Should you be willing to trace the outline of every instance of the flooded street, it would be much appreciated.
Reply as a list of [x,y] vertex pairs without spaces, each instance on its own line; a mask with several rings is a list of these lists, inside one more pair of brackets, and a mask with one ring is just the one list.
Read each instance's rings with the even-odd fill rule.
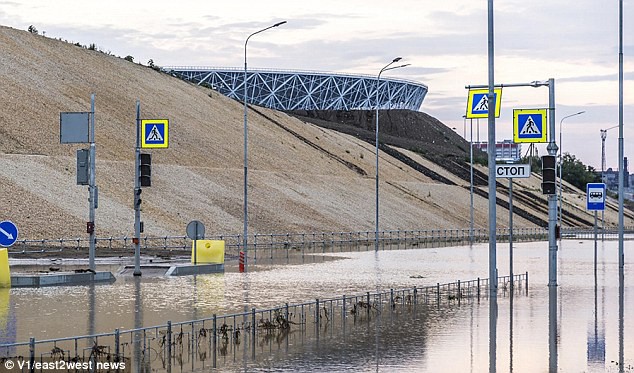
[[[558,288],[548,294],[547,242],[514,244],[514,274],[529,273],[528,290],[501,291],[493,305],[486,296],[438,304],[419,303],[378,309],[368,318],[347,317],[342,326],[334,321],[306,331],[272,335],[250,343],[219,345],[216,363],[219,369],[238,371],[274,370],[283,371],[487,372],[491,371],[533,372],[537,371],[584,372],[619,371],[619,360],[625,372],[634,369],[634,327],[632,277],[627,274],[634,261],[634,241],[625,241],[625,274],[622,294],[619,293],[617,241],[598,242],[596,273],[594,263],[594,242],[590,240],[564,240],[558,250]],[[227,263],[227,273],[189,277],[166,277],[144,273],[141,278],[119,275],[112,285],[12,289],[0,292],[0,331],[3,343],[48,339],[132,329],[228,314],[322,299],[401,289],[417,288],[488,277],[488,247],[487,243],[471,246],[322,254],[292,260],[295,264],[250,263],[250,273],[238,273],[232,263]],[[178,371],[208,369],[210,355],[185,358]],[[499,276],[508,275],[509,243],[499,243],[497,256]],[[163,370],[161,359],[154,356],[149,363],[153,369]],[[109,268],[114,274],[119,266]]]

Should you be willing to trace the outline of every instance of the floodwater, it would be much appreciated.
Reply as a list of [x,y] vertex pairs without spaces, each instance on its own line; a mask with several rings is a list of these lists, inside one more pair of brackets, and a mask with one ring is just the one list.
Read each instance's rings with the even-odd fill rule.
[[[560,243],[558,254],[558,287],[548,287],[548,242],[516,243],[513,248],[514,273],[529,273],[529,291],[499,294],[495,301],[485,298],[453,304],[427,305],[382,314],[366,322],[347,325],[345,331],[332,325],[320,334],[289,335],[286,340],[256,345],[251,353],[246,345],[232,346],[219,362],[218,369],[232,371],[270,371],[499,372],[604,372],[634,371],[634,295],[632,276],[627,273],[634,262],[634,241],[625,241],[625,268],[623,278],[619,277],[617,241],[596,242],[596,267],[594,241],[568,239]],[[230,262],[224,274],[169,278],[145,273],[142,277],[118,276],[115,283],[107,285],[17,289],[0,291],[0,335],[3,343],[28,341],[31,336],[39,340],[122,330],[201,318],[308,301],[394,289],[412,288],[489,277],[487,243],[471,246],[322,254],[294,260],[292,264],[250,264],[251,273],[238,273]],[[499,275],[509,275],[509,243],[498,243],[497,266]],[[116,273],[119,266],[103,267]],[[181,366],[178,371],[192,370]]]

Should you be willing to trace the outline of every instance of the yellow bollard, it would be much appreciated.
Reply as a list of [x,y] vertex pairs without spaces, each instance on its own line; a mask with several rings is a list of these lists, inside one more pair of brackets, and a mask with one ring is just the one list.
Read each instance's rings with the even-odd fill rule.
[[0,288],[11,288],[11,279],[9,265],[8,256],[8,252],[7,248],[2,248],[0,251]]
[[[192,257],[191,259],[192,263],[207,263],[222,264],[224,263],[225,245],[225,240],[197,240],[194,242],[192,242]],[[194,258],[194,243],[196,246],[196,258]]]

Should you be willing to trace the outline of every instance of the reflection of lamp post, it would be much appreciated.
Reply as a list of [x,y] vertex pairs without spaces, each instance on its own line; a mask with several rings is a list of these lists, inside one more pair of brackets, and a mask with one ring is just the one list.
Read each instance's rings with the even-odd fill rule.
[[244,49],[244,127],[244,204],[243,209],[244,221],[243,244],[243,250],[245,251],[244,266],[246,272],[247,266],[247,246],[248,224],[248,208],[247,210],[248,202],[247,188],[248,172],[248,160],[247,156],[248,152],[247,149],[248,145],[247,128],[247,43],[251,37],[257,34],[286,23],[286,21],[282,21],[253,33],[248,36],[245,42]]
[[[563,166],[562,133],[562,127],[563,121],[567,118],[571,117],[585,113],[585,111],[581,111],[564,117],[560,120],[560,132],[559,150],[560,154],[559,163],[559,223],[560,229],[563,228],[563,219],[562,210],[563,206],[562,193],[562,177],[563,173],[562,170]],[[560,237],[561,239],[561,234]]]
[[410,66],[407,64],[389,67],[394,63],[398,62],[403,58],[397,57],[384,67],[382,68],[377,76],[376,89],[376,114],[375,137],[376,170],[375,191],[375,195],[376,199],[375,204],[375,251],[378,251],[379,241],[379,109],[380,105],[379,100],[379,89],[381,73],[385,71]]

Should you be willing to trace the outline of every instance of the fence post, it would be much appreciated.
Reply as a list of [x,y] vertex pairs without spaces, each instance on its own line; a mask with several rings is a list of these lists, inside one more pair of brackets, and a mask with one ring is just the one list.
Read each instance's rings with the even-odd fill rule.
[[168,355],[167,353],[168,365],[169,366],[171,366],[172,350],[171,342],[172,340],[172,326],[171,321],[167,321],[167,341],[166,339]]
[[252,308],[252,333],[253,341],[255,341],[256,327],[256,309],[254,308]]
[[29,343],[30,369],[30,372],[34,372],[35,352],[35,338],[33,337],[31,337]]
[[367,305],[368,303],[367,311],[369,314],[370,310],[370,292],[367,292]]
[[441,299],[440,292],[440,283],[437,283],[437,302],[439,306],[440,304]]
[[319,326],[320,316],[319,301],[318,297],[316,300],[315,317],[315,322],[317,326]]
[[213,352],[212,356],[213,360],[213,367],[216,368],[216,361],[217,355],[216,357],[217,350],[216,352],[217,346],[216,338],[217,328],[217,315],[213,313],[212,332],[212,336],[213,340],[212,344],[213,348]]
[[116,362],[120,361],[120,357],[119,359],[120,353],[120,339],[119,328],[116,328],[115,331],[115,362]]
[[413,292],[414,294],[414,299],[413,301],[416,306],[417,303],[417,293],[418,291],[415,285]]
[[477,281],[477,297],[479,301],[480,299],[480,279],[478,276]]
[[458,303],[460,306],[461,302],[461,284],[460,280],[458,280],[457,285],[458,295],[457,293]]
[[393,307],[395,307],[394,297],[394,293],[393,289],[390,289],[390,305]]
[[347,296],[343,295],[342,300],[342,317],[345,321],[346,311],[346,297]]

